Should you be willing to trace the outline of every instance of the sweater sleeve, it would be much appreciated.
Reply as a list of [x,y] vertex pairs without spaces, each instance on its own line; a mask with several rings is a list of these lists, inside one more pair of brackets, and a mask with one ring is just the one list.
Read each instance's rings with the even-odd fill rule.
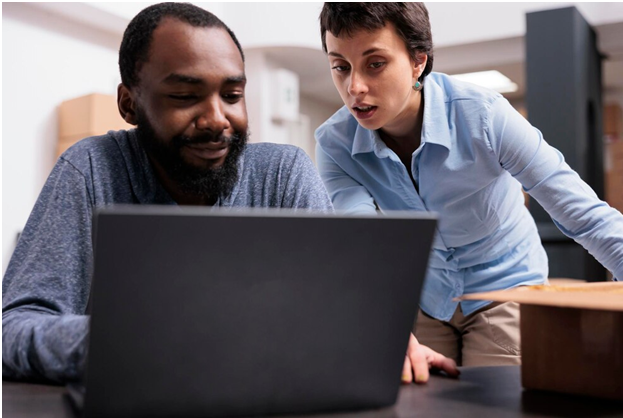
[[85,314],[88,301],[92,268],[92,250],[91,231],[92,202],[85,177],[69,162],[61,157],[50,175],[41,192],[14,251],[3,280],[2,356],[4,378],[63,382],[80,379],[86,354],[89,319]]
[[540,131],[533,127],[518,113],[513,109],[506,99],[500,98],[493,103],[487,129],[491,149],[496,155],[502,167],[520,182],[526,191],[541,204],[561,231],[584,247],[590,253],[619,280],[623,279],[623,216],[619,212],[597,197],[595,193],[565,161],[563,156],[559,151],[547,144]]

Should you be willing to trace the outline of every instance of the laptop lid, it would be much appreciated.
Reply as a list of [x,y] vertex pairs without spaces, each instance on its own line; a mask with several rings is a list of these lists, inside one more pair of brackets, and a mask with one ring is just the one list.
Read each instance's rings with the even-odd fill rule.
[[89,353],[87,362],[85,416],[229,416],[345,410],[386,406],[395,403],[408,340],[416,315],[436,223],[433,215],[423,213],[364,217],[350,217],[278,210],[239,211],[202,208],[129,206],[104,208],[95,214],[95,256]]

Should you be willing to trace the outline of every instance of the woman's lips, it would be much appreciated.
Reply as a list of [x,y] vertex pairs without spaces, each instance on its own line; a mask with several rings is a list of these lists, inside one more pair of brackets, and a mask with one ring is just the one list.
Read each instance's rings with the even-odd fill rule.
[[359,119],[367,119],[373,116],[376,111],[379,108],[376,106],[359,106],[357,107],[353,107],[354,113],[355,111],[355,116]]
[[206,160],[214,160],[222,158],[228,153],[229,147],[227,142],[205,142],[207,143],[193,144],[186,145],[186,147],[191,153],[200,158]]

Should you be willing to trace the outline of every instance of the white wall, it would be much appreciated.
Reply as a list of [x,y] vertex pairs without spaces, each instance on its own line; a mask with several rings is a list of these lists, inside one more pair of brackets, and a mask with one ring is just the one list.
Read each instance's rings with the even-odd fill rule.
[[231,2],[224,3],[223,16],[224,21],[235,33],[243,47],[289,46],[321,48],[318,19],[323,3],[319,2],[264,2],[246,3]]
[[308,96],[302,95],[300,102],[300,113],[310,118],[309,129],[309,136],[307,142],[298,144],[301,148],[302,147],[315,163],[315,140],[313,136],[314,131],[337,111],[342,106],[331,103],[325,102]]
[[441,47],[487,41],[495,39],[510,38],[525,35],[526,27],[525,13],[535,11],[574,6],[578,9],[591,25],[619,22],[623,20],[623,3],[553,2],[466,2],[462,3],[426,2],[431,24],[434,42],[436,47]]
[[[149,3],[49,3],[31,4],[3,3],[3,125],[2,183],[3,193],[2,268],[4,272],[14,245],[15,236],[22,228],[54,161],[57,131],[56,108],[64,100],[95,92],[114,94],[118,82],[117,53],[123,30],[132,17]],[[436,47],[443,47],[520,36],[525,33],[525,12],[575,4],[592,25],[623,21],[623,3],[428,3]],[[217,3],[197,3],[213,12],[233,29],[248,52],[255,48],[291,46],[321,54],[318,19],[322,3]],[[268,87],[266,75],[254,68],[263,65],[253,53],[247,52],[247,70],[250,81],[247,93],[252,134],[257,134],[255,139],[289,142],[287,131],[271,129],[261,117],[262,110],[267,104],[264,90]],[[313,157],[312,131],[337,109],[337,105],[304,95],[301,99],[301,113],[309,117],[309,132],[304,143],[299,144]],[[321,71],[311,64],[321,61],[317,56],[301,61],[298,55],[291,55],[292,66],[299,62],[300,74],[307,70],[305,87],[318,90],[319,80],[327,80],[326,62],[322,62]]]
[[[153,2],[145,3],[93,3],[3,4],[3,84],[4,88],[2,178],[3,195],[2,210],[2,272],[4,273],[14,248],[17,233],[21,231],[30,213],[43,184],[55,162],[55,150],[57,138],[57,107],[62,101],[95,92],[115,95],[120,79],[117,66],[118,50],[123,30],[131,18],[140,10]],[[247,70],[249,79],[248,98],[252,141],[260,140],[293,144],[292,126],[271,123],[267,111],[270,107],[269,88],[269,72],[276,64],[264,61],[264,56],[252,53],[253,45],[276,43],[320,48],[316,19],[322,3],[304,4],[248,4],[196,3],[221,17],[239,36],[247,51]],[[313,157],[313,127],[308,125],[304,143],[298,143]],[[314,124],[319,124],[315,102],[303,103],[313,116]],[[261,30],[257,16],[269,16],[272,23]],[[281,27],[280,22],[291,22]],[[287,16],[301,17],[293,20]]]
[[[462,3],[426,2],[430,17],[435,47],[442,47],[521,36],[525,35],[525,13],[530,12],[572,6],[577,8],[592,26],[623,21],[623,2],[604,3],[572,2],[466,2]],[[290,2],[268,3],[264,2],[246,3],[230,2],[222,4],[222,17],[236,34],[244,47],[262,47],[276,45],[320,48],[319,24],[318,19],[323,3],[319,2]]]
[[[269,142],[295,145],[301,148],[315,161],[315,147],[314,130],[339,109],[341,103],[323,101],[301,93],[299,101],[300,105],[299,110],[300,118],[299,122],[283,122],[275,121],[273,117],[274,95],[280,93],[275,89],[273,76],[275,70],[284,67],[274,60],[265,48],[249,48],[245,50],[247,83],[246,99],[251,137],[250,142]],[[301,82],[306,82],[305,77]]]
[[275,92],[273,88],[273,81],[271,78],[271,72],[275,69],[275,65],[270,60],[262,49],[252,48],[245,51],[245,70],[247,78],[247,87],[245,92],[247,109],[249,117],[250,142],[270,142],[274,143],[287,144],[291,143],[286,125],[275,123],[272,119],[273,96]]
[[249,118],[250,142],[260,142],[261,138],[266,137],[268,128],[267,123],[267,110],[270,105],[268,93],[269,83],[269,75],[267,71],[268,65],[266,61],[266,56],[262,50],[252,50],[245,50],[245,70],[247,78],[247,84],[245,92],[245,99]]
[[63,100],[94,92],[116,94],[116,86],[119,79],[117,67],[117,53],[120,37],[69,21],[24,4],[3,3],[3,124],[2,128],[3,142],[2,169],[3,173],[2,232],[2,268],[4,273],[14,247],[16,235],[23,227],[46,178],[53,165],[57,136],[57,107]]

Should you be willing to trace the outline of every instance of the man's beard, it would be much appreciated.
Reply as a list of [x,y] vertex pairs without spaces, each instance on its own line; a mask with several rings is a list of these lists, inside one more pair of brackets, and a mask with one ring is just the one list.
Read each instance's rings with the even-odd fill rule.
[[[213,202],[220,197],[226,197],[230,195],[237,181],[238,175],[239,157],[245,148],[249,134],[245,131],[237,131],[229,137],[222,135],[216,137],[209,133],[191,138],[184,135],[175,136],[168,143],[157,136],[153,127],[144,113],[140,109],[137,113],[138,122],[136,132],[139,141],[149,156],[155,160],[162,168],[168,177],[175,182],[180,192],[190,195],[204,197]],[[186,162],[182,156],[181,151],[184,145],[206,143],[212,141],[223,141],[229,145],[228,153],[222,165],[216,168],[208,167],[200,167]]]

